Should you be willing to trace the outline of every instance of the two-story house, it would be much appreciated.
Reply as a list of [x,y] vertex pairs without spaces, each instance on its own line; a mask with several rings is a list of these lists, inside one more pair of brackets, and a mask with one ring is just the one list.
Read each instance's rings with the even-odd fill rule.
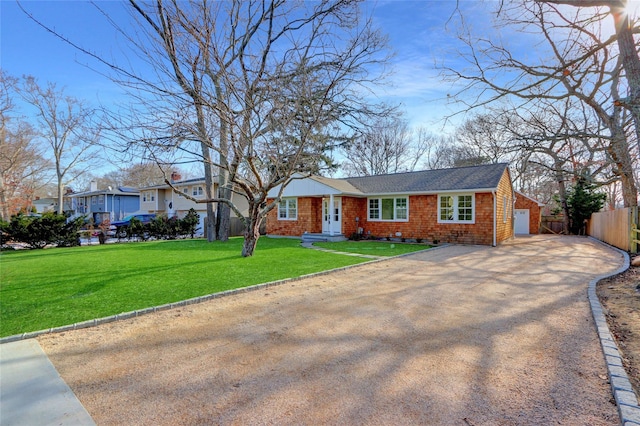
[[90,218],[97,224],[105,220],[113,221],[120,220],[126,216],[140,212],[140,195],[138,190],[131,188],[124,187],[101,189],[99,190],[95,181],[92,181],[89,191],[68,195],[72,202],[72,208],[74,216],[85,215]]
[[[192,207],[199,215],[199,223],[197,231],[199,235],[203,235],[205,227],[204,225],[207,214],[207,207],[206,203],[197,203],[186,198],[183,194],[187,194],[192,197],[198,199],[205,199],[205,178],[200,178],[181,180],[180,174],[174,173],[171,176],[172,185],[180,192],[177,193],[167,184],[158,185],[140,188],[140,209],[155,214],[181,218],[185,216]],[[232,200],[242,213],[246,215],[248,211],[248,204],[246,200],[239,196],[234,196]],[[214,183],[214,192],[217,192],[218,183]],[[217,206],[214,202],[214,211]]]

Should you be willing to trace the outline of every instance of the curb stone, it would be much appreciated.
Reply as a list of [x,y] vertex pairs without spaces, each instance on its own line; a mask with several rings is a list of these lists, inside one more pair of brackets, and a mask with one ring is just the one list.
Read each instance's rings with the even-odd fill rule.
[[597,242],[622,254],[624,261],[623,266],[614,272],[596,277],[589,283],[588,296],[591,309],[597,330],[607,369],[612,392],[616,402],[622,426],[640,426],[640,407],[636,396],[622,363],[622,357],[610,331],[601,305],[596,292],[596,285],[600,281],[623,272],[630,268],[630,259],[628,253],[605,243],[592,237],[588,237],[593,241]]
[[[366,255],[362,256],[371,259],[362,263],[342,267],[305,275],[239,288],[214,293],[180,301],[118,314],[67,325],[9,336],[0,338],[0,344],[8,343],[28,339],[35,338],[41,335],[71,331],[78,329],[93,327],[103,324],[132,318],[144,315],[199,303],[205,302],[210,300],[239,294],[254,291],[264,290],[268,288],[298,281],[306,278],[325,275],[331,273],[345,270],[365,264],[382,262],[390,259],[407,256],[418,252],[413,252],[391,257],[380,257],[372,258]],[[442,245],[437,247],[433,247],[426,250],[431,250],[446,246]],[[333,252],[337,254],[352,254],[354,253]]]

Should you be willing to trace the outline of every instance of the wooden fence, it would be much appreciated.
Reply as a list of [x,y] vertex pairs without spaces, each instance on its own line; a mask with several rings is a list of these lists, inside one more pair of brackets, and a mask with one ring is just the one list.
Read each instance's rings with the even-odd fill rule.
[[563,217],[561,214],[556,216],[542,216],[540,228],[541,228],[541,233],[546,234],[566,234],[569,232],[565,229]]
[[639,222],[638,211],[638,207],[630,207],[609,211],[594,213],[588,222],[588,235],[598,239],[611,245],[632,253],[638,253],[638,240],[637,227]]
[[[230,225],[229,236],[244,236],[244,226],[240,218],[232,216],[230,219]],[[266,221],[261,224],[260,231],[261,234],[266,234]]]

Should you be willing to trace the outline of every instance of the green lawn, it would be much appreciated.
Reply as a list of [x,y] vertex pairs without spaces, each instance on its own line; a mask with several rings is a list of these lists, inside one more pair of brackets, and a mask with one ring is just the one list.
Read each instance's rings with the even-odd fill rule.
[[0,253],[0,337],[50,328],[183,300],[208,294],[360,263],[368,259],[335,254],[302,248],[298,240],[261,238],[254,256],[249,258],[241,258],[242,238],[234,238],[226,243],[208,243],[202,240],[163,241],[8,252]]
[[322,242],[314,243],[314,246],[339,251],[380,256],[396,256],[404,254],[427,249],[432,247],[426,244],[413,244],[399,243],[387,241],[346,241],[342,242]]

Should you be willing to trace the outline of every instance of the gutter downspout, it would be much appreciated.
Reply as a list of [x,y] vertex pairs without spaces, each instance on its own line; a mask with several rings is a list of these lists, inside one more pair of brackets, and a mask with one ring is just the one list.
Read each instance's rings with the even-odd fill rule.
[[496,190],[492,191],[493,201],[493,229],[492,236],[493,240],[492,242],[492,246],[495,247],[497,246],[497,195]]
[[512,200],[513,200],[512,204],[512,208],[511,212],[512,212],[511,216],[512,226],[512,234],[511,239],[515,239],[515,211],[516,199],[517,195],[515,190],[513,190],[512,193]]

